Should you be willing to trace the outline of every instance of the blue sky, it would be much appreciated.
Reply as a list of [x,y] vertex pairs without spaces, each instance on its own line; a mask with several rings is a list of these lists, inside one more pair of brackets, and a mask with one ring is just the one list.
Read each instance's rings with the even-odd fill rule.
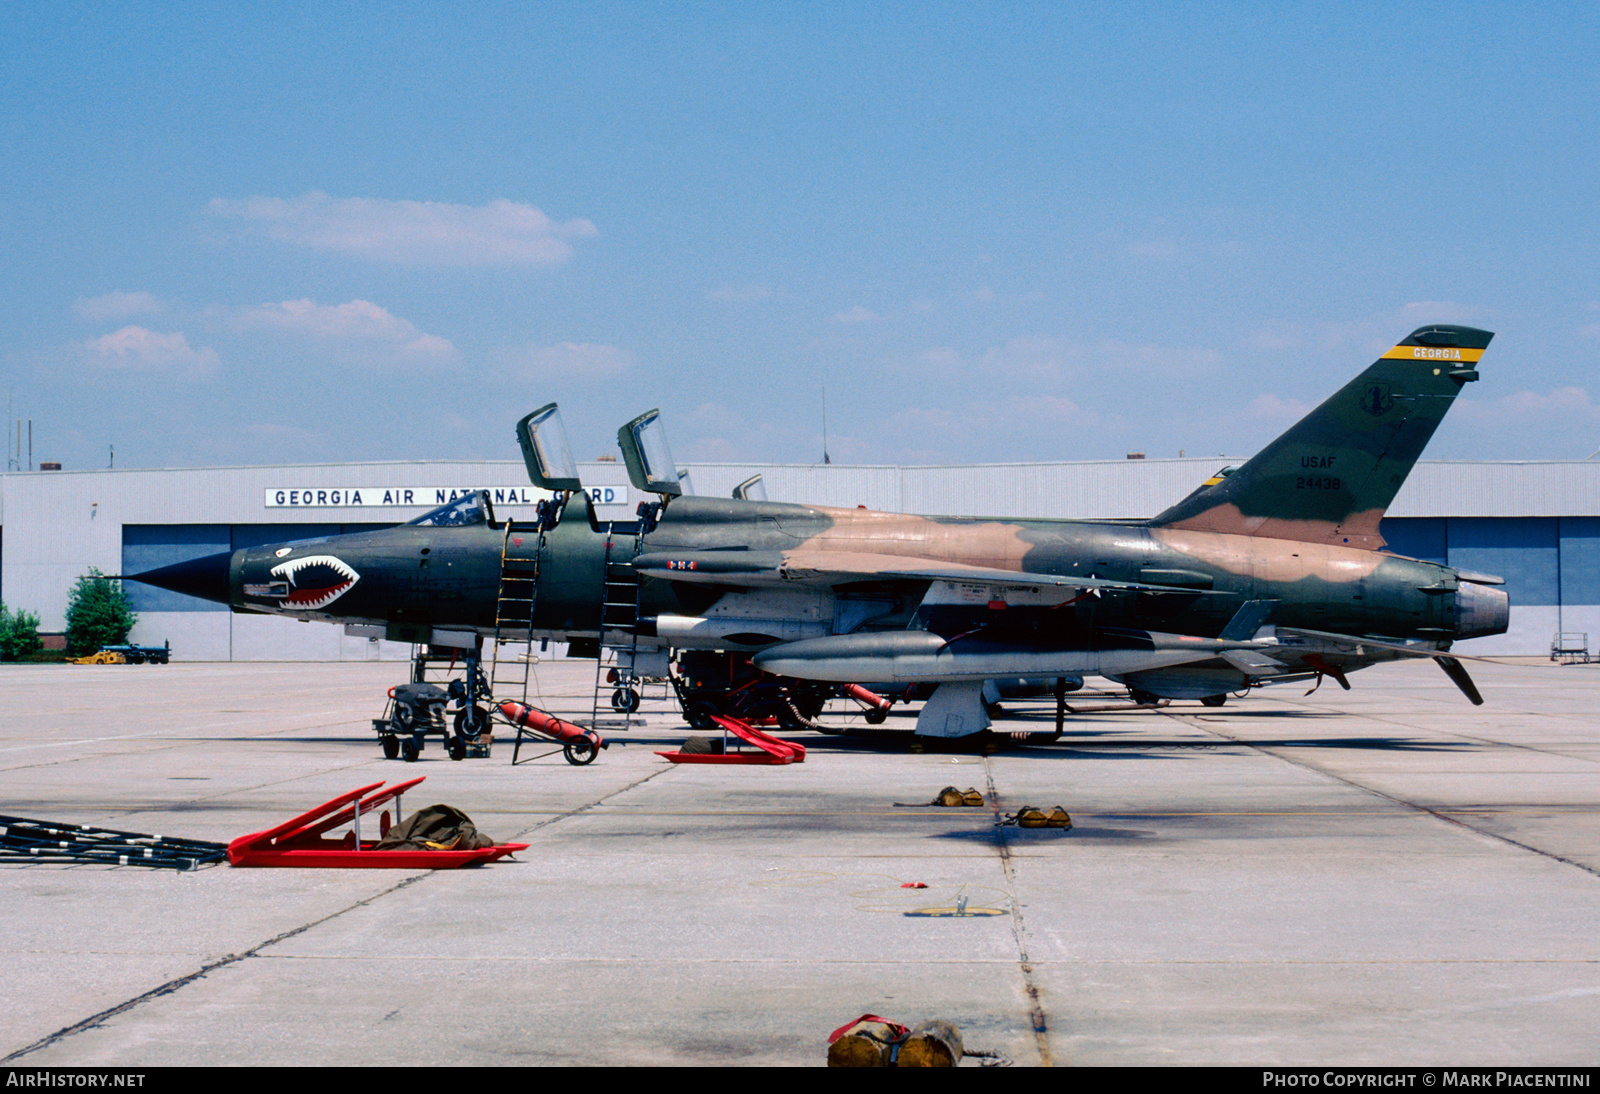
[[81,467],[146,467],[411,458],[516,458],[513,421],[532,407],[559,400],[579,459],[613,452],[616,426],[659,405],[680,460],[812,462],[820,458],[825,384],[829,449],[837,462],[931,463],[1250,453],[1419,324],[1462,321],[1498,332],[1481,371],[1428,450],[1430,458],[1583,458],[1600,448],[1599,14],[1572,4],[503,4],[499,5],[24,4],[10,10],[0,69],[0,371],[12,418],[33,419],[34,457]]

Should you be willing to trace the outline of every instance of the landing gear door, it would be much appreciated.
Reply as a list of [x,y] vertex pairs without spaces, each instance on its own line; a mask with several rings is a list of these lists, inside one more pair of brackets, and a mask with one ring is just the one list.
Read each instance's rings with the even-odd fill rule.
[[653,409],[622,426],[617,435],[631,482],[639,490],[660,495],[665,499],[680,496],[683,492],[679,474],[666,440],[658,409]]
[[582,487],[556,402],[551,403],[527,415],[518,422],[516,432],[530,480],[538,488],[558,493],[580,491]]

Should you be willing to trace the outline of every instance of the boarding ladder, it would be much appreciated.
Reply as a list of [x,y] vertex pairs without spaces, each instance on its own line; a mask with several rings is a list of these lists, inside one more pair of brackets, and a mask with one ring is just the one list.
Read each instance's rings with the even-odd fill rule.
[[[638,646],[641,584],[633,561],[643,542],[643,535],[634,535],[631,553],[617,546],[614,522],[607,527],[599,632],[599,642],[590,727],[629,730],[636,722],[637,702],[628,710],[617,710],[612,701],[613,693],[619,691],[636,696],[640,693],[633,675]],[[608,681],[608,652],[616,675]]]
[[[513,701],[526,705],[533,662],[532,631],[536,607],[540,561],[545,545],[544,520],[520,523],[507,520],[503,539],[499,588],[496,602],[495,631],[490,663],[489,688],[494,702]],[[530,538],[535,540],[532,557],[514,557],[510,552]]]

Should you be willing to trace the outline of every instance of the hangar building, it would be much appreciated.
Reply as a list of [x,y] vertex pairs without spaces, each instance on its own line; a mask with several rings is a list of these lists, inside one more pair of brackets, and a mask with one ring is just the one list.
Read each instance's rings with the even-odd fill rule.
[[[39,614],[43,631],[63,631],[67,592],[91,566],[110,574],[131,573],[240,547],[362,530],[406,521],[470,489],[490,489],[498,515],[529,519],[542,493],[530,487],[521,462],[413,462],[187,469],[11,472],[0,475],[0,601]],[[1500,462],[1423,461],[1418,464],[1381,525],[1394,552],[1504,577],[1512,604],[1509,633],[1457,645],[1461,653],[1546,654],[1556,632],[1586,632],[1600,642],[1600,461]],[[687,464],[693,492],[722,496],[758,472],[771,500],[918,513],[1018,517],[1128,518],[1153,515],[1184,496],[1230,460],[1210,458],[945,466]],[[310,661],[404,658],[406,646],[345,635],[339,626],[233,613],[223,606],[132,583],[127,585],[140,618],[131,639],[141,644],[171,643],[174,659]],[[580,463],[580,472],[602,519],[630,519],[642,496],[630,486],[620,462]]]

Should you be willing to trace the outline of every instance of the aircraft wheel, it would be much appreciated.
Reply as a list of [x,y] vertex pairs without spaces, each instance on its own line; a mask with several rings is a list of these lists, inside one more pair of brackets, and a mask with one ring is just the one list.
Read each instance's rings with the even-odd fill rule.
[[417,761],[420,751],[420,747],[415,740],[405,740],[401,746],[401,750],[404,760],[409,763]]
[[481,705],[473,705],[461,708],[455,715],[454,726],[457,737],[467,740],[476,740],[488,728],[490,719],[488,711]]
[[714,728],[713,716],[721,714],[721,708],[715,703],[709,700],[698,700],[688,705],[684,710],[684,716],[686,721],[692,728],[706,730]]
[[1199,701],[1203,706],[1210,707],[1220,707],[1224,705],[1227,699],[1227,694],[1219,694],[1201,697]]
[[1137,687],[1129,689],[1129,698],[1135,703],[1141,705],[1154,705],[1158,700],[1158,695]]
[[447,750],[449,757],[452,761],[459,761],[465,758],[466,752],[466,741],[458,735],[449,739],[447,746]]
[[888,712],[887,708],[883,708],[874,707],[868,709],[865,714],[865,721],[870,725],[882,725],[886,720]]
[[381,738],[381,745],[383,754],[386,759],[391,760],[395,759],[399,756],[401,749],[401,745],[399,739],[391,735],[386,735]]
[[614,711],[626,714],[631,714],[637,711],[640,705],[640,697],[638,692],[630,688],[619,688],[614,690],[611,696],[611,704]]
[[568,763],[580,766],[590,764],[597,758],[598,750],[592,741],[586,738],[581,740],[565,743],[563,750],[564,756]]

